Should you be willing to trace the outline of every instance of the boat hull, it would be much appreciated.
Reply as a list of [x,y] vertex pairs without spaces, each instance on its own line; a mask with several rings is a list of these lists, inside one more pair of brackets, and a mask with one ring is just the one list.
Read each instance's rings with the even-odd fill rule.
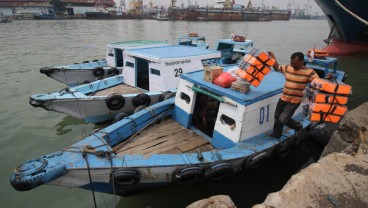
[[[368,37],[367,32],[368,30],[364,23],[360,21],[355,17],[354,17],[337,4],[336,4],[334,0],[316,0],[316,2],[320,7],[327,17],[331,29],[335,23],[335,31],[336,38],[348,43],[355,42],[368,42]],[[364,19],[366,22],[368,19],[368,14],[367,10],[368,6],[368,1],[358,1],[342,0],[338,0],[341,4],[353,13]]]
[[99,123],[113,119],[118,113],[123,113],[130,115],[136,111],[141,105],[148,106],[176,95],[170,91],[162,92],[150,92],[129,86],[124,84],[122,75],[119,76],[111,77],[88,84],[81,85],[74,88],[67,88],[58,92],[43,94],[35,94],[30,97],[29,102],[33,107],[40,107],[46,110],[62,113],[78,118],[90,123]]
[[45,74],[45,75],[54,79],[71,87],[77,86],[78,85],[92,82],[98,79],[101,79],[117,75],[122,73],[122,67],[109,67],[106,60],[97,61],[86,62],[88,63],[75,64],[63,66],[45,67],[40,69],[40,73]]
[[195,8],[184,9],[172,8],[168,8],[168,18],[171,20],[175,20],[198,21],[272,21],[272,13],[268,11],[257,11],[235,10],[225,10],[217,9]]
[[[208,181],[215,181],[231,175],[235,172],[256,167],[261,162],[271,157],[278,156],[287,148],[291,148],[295,144],[292,130],[286,130],[282,138],[278,139],[265,136],[264,132],[241,142],[231,148],[208,151],[200,151],[177,154],[154,154],[147,156],[136,154],[122,154],[112,150],[115,143],[125,142],[131,136],[159,118],[168,118],[173,113],[174,99],[170,99],[155,105],[150,109],[143,110],[123,120],[95,133],[83,140],[63,150],[29,161],[17,167],[11,178],[11,183],[16,190],[23,191],[30,190],[42,184],[81,188],[94,191],[125,196],[134,194],[134,192],[151,187],[175,185],[183,185]],[[295,117],[305,125],[309,121],[299,115]]]

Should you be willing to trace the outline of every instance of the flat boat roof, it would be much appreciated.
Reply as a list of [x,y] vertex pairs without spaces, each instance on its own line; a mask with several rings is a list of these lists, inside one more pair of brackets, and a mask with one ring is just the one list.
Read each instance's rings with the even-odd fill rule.
[[142,47],[150,45],[170,45],[170,43],[162,41],[144,40],[133,40],[129,41],[126,41],[110,43],[109,42],[108,47],[119,48],[126,49],[131,48]]
[[177,45],[175,46],[166,46],[151,48],[131,49],[126,51],[126,53],[130,55],[134,55],[140,57],[151,58],[151,59],[159,61],[160,59],[179,58],[198,56],[214,55],[218,57],[219,58],[221,57],[221,53],[219,51],[215,50],[202,49],[202,48],[183,46]]
[[[272,71],[267,75],[264,78],[261,84],[257,87],[250,86],[250,90],[246,93],[242,93],[238,91],[233,90],[229,88],[223,88],[214,84],[210,82],[204,81],[204,70],[196,71],[181,75],[181,78],[195,84],[199,87],[205,88],[216,94],[220,96],[227,97],[233,100],[242,105],[249,105],[251,104],[267,98],[275,95],[281,93],[285,82],[284,74],[278,72]],[[225,67],[224,70],[225,71],[232,67]]]

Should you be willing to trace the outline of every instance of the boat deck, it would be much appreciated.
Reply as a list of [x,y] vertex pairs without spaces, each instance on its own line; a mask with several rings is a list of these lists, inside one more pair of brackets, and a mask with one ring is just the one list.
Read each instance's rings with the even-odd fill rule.
[[106,89],[99,91],[98,91],[93,95],[96,96],[106,96],[114,93],[121,94],[129,94],[138,93],[142,93],[145,91],[125,84],[119,84],[119,85]]
[[183,153],[196,152],[196,150],[203,151],[208,151],[214,149],[209,142],[199,135],[193,131],[185,128],[178,123],[174,120],[170,118],[162,121],[158,124],[151,126],[141,133],[114,147],[113,150],[120,155],[127,154],[141,154],[147,156],[154,154],[177,154]]

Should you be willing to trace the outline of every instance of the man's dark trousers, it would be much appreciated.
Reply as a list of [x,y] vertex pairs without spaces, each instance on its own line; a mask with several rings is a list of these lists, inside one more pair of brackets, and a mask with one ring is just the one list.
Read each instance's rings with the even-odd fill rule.
[[302,124],[292,118],[293,115],[298,107],[299,107],[300,103],[297,104],[284,101],[280,99],[279,100],[276,107],[274,118],[275,119],[274,124],[272,135],[273,137],[277,137],[277,138],[281,137],[283,128],[284,124],[285,125],[297,131],[301,129],[302,129]]

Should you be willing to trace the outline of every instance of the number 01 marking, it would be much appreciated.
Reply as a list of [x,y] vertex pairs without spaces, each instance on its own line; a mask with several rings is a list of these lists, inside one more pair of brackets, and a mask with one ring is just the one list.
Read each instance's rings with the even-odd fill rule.
[[[259,123],[262,124],[264,123],[265,119],[265,113],[266,115],[266,122],[270,121],[269,120],[269,105],[265,106],[267,107],[261,107],[260,110],[260,116]],[[266,113],[265,111],[266,109]]]

